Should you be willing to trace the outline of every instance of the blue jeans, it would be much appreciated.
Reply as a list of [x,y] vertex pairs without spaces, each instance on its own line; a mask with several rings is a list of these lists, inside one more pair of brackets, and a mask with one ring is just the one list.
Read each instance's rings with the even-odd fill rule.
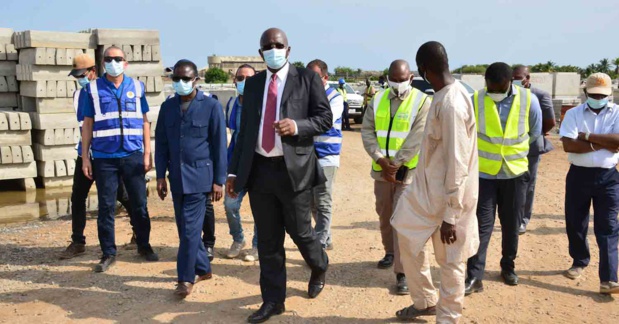
[[[224,206],[230,232],[229,233],[233,238],[234,242],[240,243],[244,241],[244,235],[241,220],[240,210],[243,199],[247,192],[248,191],[244,190],[239,192],[237,198],[233,198],[228,195],[225,195],[224,202]],[[254,234],[252,242],[252,247],[257,248],[258,242],[258,237],[256,227],[254,224]]]
[[101,158],[93,160],[93,167],[98,194],[99,208],[97,222],[99,240],[103,255],[116,255],[115,234],[115,212],[119,179],[122,179],[125,185],[130,203],[131,210],[130,215],[136,237],[136,241],[139,248],[146,248],[150,246],[149,240],[151,225],[147,208],[146,185],[144,175],[144,168],[143,155],[140,151],[129,156],[121,158]]

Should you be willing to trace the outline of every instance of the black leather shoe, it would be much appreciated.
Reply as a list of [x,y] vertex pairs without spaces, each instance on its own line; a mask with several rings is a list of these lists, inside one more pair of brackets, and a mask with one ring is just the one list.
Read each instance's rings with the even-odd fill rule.
[[514,271],[512,270],[502,270],[501,272],[501,276],[503,279],[504,283],[511,286],[515,286],[518,285],[518,277]]
[[214,251],[213,247],[206,247],[207,254],[209,261],[213,261],[214,257]]
[[519,228],[519,235],[522,235],[526,233],[526,226],[525,224],[521,224]]
[[282,314],[285,310],[285,304],[279,304],[271,302],[266,302],[261,305],[260,309],[251,315],[247,318],[248,323],[262,323],[268,320],[273,316]]
[[406,276],[402,273],[398,273],[396,276],[396,294],[399,295],[408,295],[409,293],[409,289],[407,285]]
[[325,285],[326,277],[326,271],[312,271],[308,286],[308,296],[312,299],[317,297],[322,291]]
[[389,268],[393,265],[394,259],[394,255],[392,254],[386,254],[383,259],[381,259],[378,263],[377,267],[380,269],[385,269]]
[[115,256],[113,255],[104,255],[101,259],[100,261],[95,267],[94,271],[99,273],[107,271],[115,262]]
[[467,278],[465,281],[465,296],[467,296],[473,293],[482,292],[484,289],[482,280],[479,280],[475,278],[471,278],[471,279]]
[[138,254],[144,258],[146,260],[152,262],[159,261],[159,256],[155,253],[150,245],[146,247],[138,247]]

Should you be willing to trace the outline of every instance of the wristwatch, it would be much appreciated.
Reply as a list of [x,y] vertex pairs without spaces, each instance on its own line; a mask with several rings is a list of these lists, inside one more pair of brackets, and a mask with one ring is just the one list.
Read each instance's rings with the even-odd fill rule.
[[589,138],[591,133],[589,132],[588,131],[585,135],[585,140],[588,141],[589,141]]

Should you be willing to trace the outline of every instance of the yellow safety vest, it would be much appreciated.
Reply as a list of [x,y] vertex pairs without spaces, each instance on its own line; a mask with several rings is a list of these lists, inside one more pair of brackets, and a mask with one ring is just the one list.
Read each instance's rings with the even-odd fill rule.
[[531,103],[531,90],[520,87],[514,87],[516,90],[506,124],[503,131],[498,109],[494,101],[487,94],[487,89],[474,92],[474,102],[477,132],[478,136],[479,171],[491,175],[497,175],[504,162],[511,173],[517,175],[522,174],[528,170],[528,161],[527,157],[529,150],[529,114]]
[[347,102],[347,91],[344,89],[342,89],[338,87],[337,90],[342,96],[344,100],[344,102]]
[[[381,153],[392,161],[402,146],[411,129],[417,115],[424,103],[426,99],[431,100],[426,94],[413,87],[408,95],[400,105],[392,118],[391,115],[391,105],[388,94],[392,89],[386,89],[375,94],[374,99],[374,104],[375,132]],[[410,169],[416,168],[419,156],[419,151],[410,161],[403,164]],[[382,167],[373,160],[372,167],[374,171],[382,171]]]

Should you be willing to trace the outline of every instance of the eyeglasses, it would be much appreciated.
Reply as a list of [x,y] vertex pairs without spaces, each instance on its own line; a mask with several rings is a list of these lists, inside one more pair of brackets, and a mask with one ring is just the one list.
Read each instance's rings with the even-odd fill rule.
[[197,78],[193,77],[195,78],[188,77],[172,76],[171,78],[173,82],[179,82],[181,80],[185,82],[192,82]]
[[261,51],[266,51],[270,50],[274,48],[279,49],[283,49],[287,46],[281,43],[271,43],[266,45],[261,48],[263,50]]
[[74,77],[78,79],[86,77],[90,72],[91,72],[92,68],[90,68],[86,69],[86,72],[81,75],[75,76]]
[[119,63],[124,61],[124,57],[120,56],[116,56],[112,57],[111,56],[108,56],[104,57],[104,62],[109,63],[113,61]]

